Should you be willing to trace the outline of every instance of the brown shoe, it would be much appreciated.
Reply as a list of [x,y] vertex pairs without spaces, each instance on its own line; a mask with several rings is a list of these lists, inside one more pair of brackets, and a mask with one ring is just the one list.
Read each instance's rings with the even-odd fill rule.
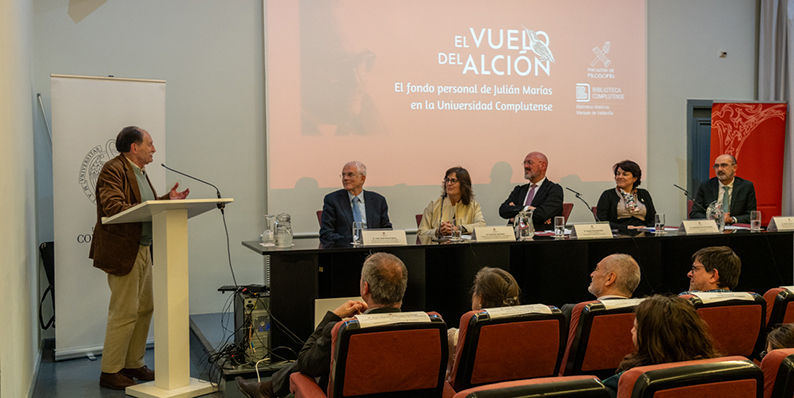
[[136,384],[136,382],[130,378],[120,373],[108,373],[102,372],[100,376],[100,386],[116,390],[125,390],[126,387],[132,386]]
[[119,372],[131,379],[134,378],[138,379],[142,381],[151,381],[155,380],[155,372],[145,365],[139,368],[125,368]]
[[268,382],[261,383],[254,381],[247,381],[241,377],[237,376],[235,380],[241,392],[248,398],[271,398],[275,397],[272,387],[272,382],[268,381]]

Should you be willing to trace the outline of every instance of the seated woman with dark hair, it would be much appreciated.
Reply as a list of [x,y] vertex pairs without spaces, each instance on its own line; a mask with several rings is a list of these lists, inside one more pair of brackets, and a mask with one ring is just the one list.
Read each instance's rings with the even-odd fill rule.
[[656,213],[651,196],[648,191],[637,187],[640,185],[642,173],[638,164],[629,160],[625,160],[614,165],[613,170],[616,187],[603,192],[597,204],[597,216],[600,221],[609,221],[612,229],[639,229],[647,226],[653,227]]
[[766,345],[765,351],[761,353],[761,359],[770,351],[778,349],[794,348],[794,324],[784,324],[779,327],[774,329],[767,334]]
[[456,229],[452,220],[462,220],[462,234],[472,233],[474,228],[486,225],[482,213],[480,205],[474,199],[471,179],[467,170],[461,167],[454,167],[447,170],[442,185],[442,196],[429,204],[424,211],[422,219],[418,229],[418,236],[426,238],[448,236]]
[[[499,268],[484,267],[476,274],[471,291],[471,310],[476,311],[483,309],[520,305],[519,294],[520,296],[520,288],[512,275],[508,272]],[[454,364],[454,360],[457,346],[459,329],[451,327],[448,331],[449,355],[448,366],[447,370],[448,376]]]
[[719,357],[704,321],[700,318],[693,305],[686,300],[676,296],[654,295],[641,302],[635,309],[635,322],[631,332],[636,351],[626,356],[617,368],[617,374],[602,381],[613,397],[617,396],[618,381],[623,372],[635,367]]

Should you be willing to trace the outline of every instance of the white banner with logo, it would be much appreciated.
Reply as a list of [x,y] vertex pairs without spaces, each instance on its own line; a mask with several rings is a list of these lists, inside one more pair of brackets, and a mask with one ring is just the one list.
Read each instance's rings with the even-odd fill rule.
[[152,183],[160,196],[166,191],[164,169],[155,165],[165,162],[165,81],[78,76],[51,75],[52,111],[54,232],[55,246],[56,347],[55,360],[68,359],[85,355],[102,353],[110,294],[106,273],[93,267],[88,257],[96,214],[95,183],[104,163],[118,154],[115,145],[115,137],[124,126],[134,125],[143,128],[152,136],[156,150],[154,162],[146,168]]

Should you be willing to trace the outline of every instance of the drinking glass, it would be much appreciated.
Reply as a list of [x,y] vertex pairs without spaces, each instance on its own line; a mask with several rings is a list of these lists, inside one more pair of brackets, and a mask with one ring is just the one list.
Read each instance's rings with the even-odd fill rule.
[[760,232],[761,230],[761,220],[762,216],[761,211],[752,211],[750,212],[751,226],[751,232]]
[[451,238],[450,240],[453,242],[457,242],[461,241],[461,235],[463,223],[461,219],[456,219],[451,221],[451,224],[453,228]]
[[655,230],[655,235],[664,235],[665,233],[665,216],[666,215],[657,213],[655,216],[655,224],[654,228]]
[[362,234],[363,230],[363,222],[354,222],[352,228],[352,232],[353,240],[352,244],[355,246],[359,246],[363,245],[363,238]]
[[555,238],[556,239],[564,239],[565,233],[565,218],[562,216],[557,216],[554,218]]

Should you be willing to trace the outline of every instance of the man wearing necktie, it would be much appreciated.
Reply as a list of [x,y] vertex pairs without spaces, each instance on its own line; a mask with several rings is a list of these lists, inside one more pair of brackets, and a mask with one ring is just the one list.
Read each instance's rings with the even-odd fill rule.
[[706,218],[705,210],[711,203],[716,201],[722,205],[726,225],[737,223],[750,223],[750,212],[756,210],[757,204],[753,182],[735,176],[738,165],[735,157],[729,154],[724,154],[716,157],[714,168],[716,176],[700,185],[691,211],[689,215],[689,219]]
[[531,152],[525,157],[523,165],[526,179],[530,180],[528,184],[516,186],[504,203],[500,206],[499,211],[501,217],[509,220],[508,224],[512,224],[513,218],[522,210],[533,210],[533,223],[536,230],[547,230],[553,228],[553,220],[555,216],[563,216],[563,192],[562,187],[546,178],[548,160],[546,156],[539,152]]
[[352,242],[352,228],[353,222],[362,222],[365,229],[392,228],[388,215],[388,207],[385,198],[377,193],[363,190],[363,186],[366,179],[367,169],[363,163],[356,161],[351,161],[344,166],[341,177],[344,189],[333,192],[325,196],[321,221],[320,238],[323,245],[336,244],[346,245]]

